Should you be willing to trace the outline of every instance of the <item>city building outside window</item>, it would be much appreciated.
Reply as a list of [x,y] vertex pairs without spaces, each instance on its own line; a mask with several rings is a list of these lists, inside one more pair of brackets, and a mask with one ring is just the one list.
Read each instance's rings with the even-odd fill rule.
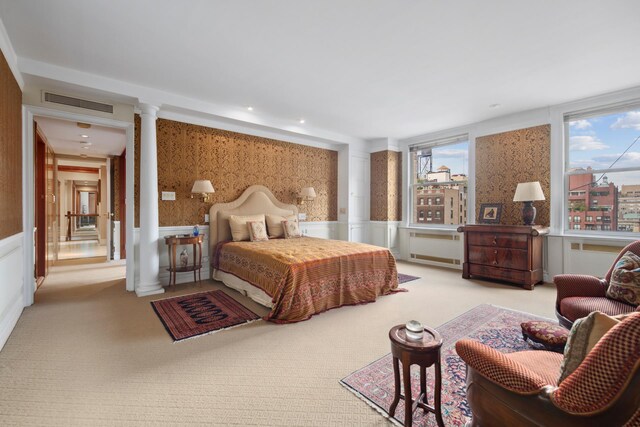
[[[428,212],[428,225],[455,226],[467,223],[466,203],[468,188],[468,156],[469,146],[468,135],[421,143],[410,147],[410,161],[411,185],[409,201],[410,221],[413,224],[427,225],[420,217],[417,201],[426,196],[428,205],[432,205],[436,215],[431,217],[431,211]],[[448,197],[451,203],[445,203]],[[461,215],[457,215],[459,211]]]
[[634,106],[602,109],[586,113],[584,112],[565,115],[565,148],[567,153],[565,167],[565,210],[568,220],[565,227],[571,230],[587,230],[591,233],[603,232],[640,233],[640,101]]

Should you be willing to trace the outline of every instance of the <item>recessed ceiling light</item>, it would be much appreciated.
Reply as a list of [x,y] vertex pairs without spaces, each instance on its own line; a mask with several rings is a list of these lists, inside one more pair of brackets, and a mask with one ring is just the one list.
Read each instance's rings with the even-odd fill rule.
[[489,108],[493,109],[501,107],[501,104],[497,103],[489,105]]
[[89,147],[88,146],[84,146],[81,148],[85,149],[89,149]]
[[81,154],[80,157],[86,158],[88,156],[85,154]]
[[253,107],[252,106],[248,106],[247,109],[249,111],[253,111]]
[[83,134],[79,135],[83,138],[89,138],[89,135]]
[[300,124],[304,124],[305,123],[305,119],[300,119],[299,122]]

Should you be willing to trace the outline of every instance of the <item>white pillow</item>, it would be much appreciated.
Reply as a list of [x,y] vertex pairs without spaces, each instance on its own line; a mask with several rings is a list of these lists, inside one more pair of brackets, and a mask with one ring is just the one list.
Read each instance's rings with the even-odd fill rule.
[[230,215],[229,220],[230,227],[233,241],[245,241],[250,240],[250,237],[247,222],[251,221],[255,221],[265,223],[265,217],[264,213],[259,215],[243,216]]
[[284,236],[284,230],[282,225],[282,221],[286,221],[297,222],[297,216],[295,215],[286,216],[286,217],[283,216],[267,214],[266,218],[268,233],[270,238],[276,238]]

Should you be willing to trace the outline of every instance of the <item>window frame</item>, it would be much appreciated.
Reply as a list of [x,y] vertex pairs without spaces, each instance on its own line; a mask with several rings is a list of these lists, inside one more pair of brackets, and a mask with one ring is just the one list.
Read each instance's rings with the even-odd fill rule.
[[[470,176],[471,166],[472,141],[470,133],[460,133],[460,134],[413,143],[408,146],[408,159],[407,163],[408,181],[408,194],[406,206],[407,210],[407,216],[406,223],[409,228],[427,228],[436,229],[455,230],[460,226],[465,224],[431,224],[426,221],[422,222],[414,222],[413,217],[414,211],[417,206],[414,193],[414,188],[423,184],[413,182],[416,171],[413,170],[412,152],[425,148],[433,148],[462,143],[467,143],[466,168],[467,172],[466,189],[466,197],[464,197],[464,204],[462,217],[466,216],[466,223],[472,223],[468,209],[469,204],[467,202],[472,191],[470,187],[472,180]],[[458,183],[459,181],[440,182],[437,184],[448,185]],[[444,213],[440,217],[441,221],[446,219]],[[454,217],[461,215],[457,211]],[[460,202],[462,208],[463,203],[461,200]],[[439,206],[433,204],[431,206]],[[432,199],[428,198],[429,202]]]
[[[602,217],[595,217],[596,224],[594,229],[587,229],[586,213],[584,223],[585,229],[575,230],[575,224],[572,220],[572,212],[569,211],[570,198],[569,189],[569,177],[575,175],[584,175],[588,172],[570,171],[571,167],[570,136],[570,122],[629,112],[629,111],[640,110],[640,99],[617,104],[563,113],[561,118],[563,145],[562,180],[563,184],[562,203],[563,211],[561,229],[563,235],[585,237],[625,239],[636,239],[640,236],[640,232],[630,232],[619,230],[604,230]],[[592,169],[587,173],[595,175],[631,172],[640,172],[640,167],[622,167],[618,168],[614,167],[609,169]],[[609,220],[607,228],[611,228]],[[586,188],[585,193],[590,190]],[[640,144],[639,140],[636,144]]]

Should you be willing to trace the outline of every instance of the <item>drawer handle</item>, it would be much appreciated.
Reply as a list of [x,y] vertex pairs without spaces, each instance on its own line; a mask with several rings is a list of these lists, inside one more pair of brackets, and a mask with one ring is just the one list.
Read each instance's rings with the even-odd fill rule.
[[493,242],[493,245],[497,245],[497,236],[494,236],[493,240],[492,244]]
[[495,259],[492,263],[493,265],[497,265],[498,263],[497,259],[496,261]]
[[496,250],[494,250],[494,254],[497,254],[499,252]]

